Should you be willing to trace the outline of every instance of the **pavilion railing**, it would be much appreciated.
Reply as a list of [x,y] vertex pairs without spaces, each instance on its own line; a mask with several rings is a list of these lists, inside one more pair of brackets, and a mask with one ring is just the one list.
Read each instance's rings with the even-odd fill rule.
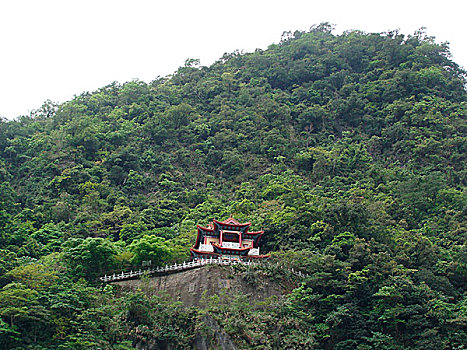
[[178,272],[192,269],[212,264],[221,265],[236,265],[238,264],[250,266],[259,264],[257,262],[247,261],[228,259],[208,258],[210,259],[199,259],[188,262],[184,262],[179,264],[168,265],[160,267],[144,269],[140,269],[135,271],[116,273],[99,277],[99,280],[105,283],[116,281],[126,280],[136,278],[145,275],[164,274]]
[[[161,275],[179,272],[196,268],[208,265],[238,265],[255,266],[260,264],[260,262],[220,258],[213,258],[211,257],[207,259],[199,259],[188,262],[184,262],[179,264],[168,265],[154,268],[142,269],[135,271],[116,273],[100,277],[99,280],[105,283],[111,282],[131,279],[140,277],[144,275]],[[289,271],[291,274],[301,278],[305,278],[309,275],[298,271],[282,266],[283,269]]]

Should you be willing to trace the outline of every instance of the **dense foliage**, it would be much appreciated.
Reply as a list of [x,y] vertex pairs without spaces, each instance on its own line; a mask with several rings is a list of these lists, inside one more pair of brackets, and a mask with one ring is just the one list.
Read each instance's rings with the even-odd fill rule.
[[[146,260],[158,265],[187,259],[197,223],[206,224],[213,218],[223,219],[232,213],[241,221],[252,220],[253,229],[265,229],[263,247],[284,265],[304,272],[308,276],[283,300],[272,300],[251,309],[241,297],[233,303],[210,303],[210,311],[242,347],[269,349],[290,348],[345,349],[464,349],[467,342],[466,120],[467,104],[465,72],[450,60],[447,45],[437,43],[421,31],[407,37],[397,32],[374,34],[352,31],[334,36],[329,25],[323,23],[307,32],[285,33],[280,43],[248,54],[233,52],[206,68],[191,58],[171,76],[157,79],[148,84],[138,81],[110,85],[59,105],[48,102],[35,112],[12,121],[0,120],[0,347],[38,349],[131,348],[147,338],[172,344],[176,349],[189,347],[201,321],[196,311],[139,293],[116,294],[112,288],[95,284],[98,275],[137,266]],[[280,271],[262,272],[281,277]]]

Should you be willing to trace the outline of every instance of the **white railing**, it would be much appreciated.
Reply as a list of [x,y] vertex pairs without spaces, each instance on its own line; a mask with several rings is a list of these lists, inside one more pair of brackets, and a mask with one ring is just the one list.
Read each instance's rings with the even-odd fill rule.
[[200,267],[211,264],[224,265],[234,265],[238,264],[245,265],[249,266],[258,264],[258,262],[247,261],[228,259],[216,259],[211,258],[207,259],[199,259],[188,262],[184,262],[179,264],[167,265],[164,267],[149,268],[149,269],[135,271],[116,273],[99,277],[99,280],[103,282],[110,282],[131,279],[136,277],[140,277],[144,275],[150,275],[157,274],[170,273],[182,271]]
[[[174,273],[196,268],[211,264],[224,265],[238,265],[256,266],[260,264],[260,262],[247,261],[222,258],[210,258],[208,259],[199,259],[188,262],[184,262],[179,264],[167,265],[163,267],[150,268],[142,270],[118,273],[104,276],[99,278],[99,280],[106,283],[109,282],[125,280],[143,276],[144,275],[149,275]],[[283,269],[301,278],[309,277],[309,275],[299,271],[282,266]],[[266,266],[270,264],[266,262]]]

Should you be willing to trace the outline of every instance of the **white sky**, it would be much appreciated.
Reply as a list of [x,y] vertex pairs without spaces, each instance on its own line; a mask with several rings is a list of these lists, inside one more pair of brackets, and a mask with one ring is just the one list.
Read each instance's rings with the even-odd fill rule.
[[124,82],[134,79],[149,81],[174,72],[188,58],[200,58],[202,65],[209,65],[226,53],[237,49],[249,52],[279,41],[283,31],[306,30],[312,25],[327,21],[336,25],[337,31],[357,29],[369,32],[380,32],[399,28],[403,34],[411,34],[424,25],[428,30],[428,34],[436,37],[438,42],[449,41],[454,61],[467,68],[467,55],[465,17],[467,6],[463,0],[426,1],[410,0],[379,1],[375,0],[281,0],[239,0],[235,1],[215,0],[126,0],[0,0],[0,117],[13,118],[39,107],[47,99],[61,103],[85,91],[93,91],[114,81]]

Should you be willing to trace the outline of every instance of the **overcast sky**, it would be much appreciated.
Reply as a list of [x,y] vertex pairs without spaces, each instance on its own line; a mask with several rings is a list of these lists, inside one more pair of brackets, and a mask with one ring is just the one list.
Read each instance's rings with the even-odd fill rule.
[[392,29],[400,29],[403,34],[411,34],[422,26],[440,42],[449,41],[454,61],[467,68],[467,55],[465,17],[467,7],[462,0],[431,1],[405,0],[380,1],[370,0],[270,1],[240,0],[235,1],[211,0],[127,0],[0,0],[0,117],[13,118],[39,107],[47,99],[61,103],[85,91],[93,91],[114,81],[124,82],[134,79],[148,81],[174,72],[188,58],[199,58],[202,65],[209,65],[225,53],[238,49],[247,52],[279,42],[282,32],[289,30],[307,30],[311,25],[326,21],[336,24],[336,33],[353,28],[369,32],[382,32]]

